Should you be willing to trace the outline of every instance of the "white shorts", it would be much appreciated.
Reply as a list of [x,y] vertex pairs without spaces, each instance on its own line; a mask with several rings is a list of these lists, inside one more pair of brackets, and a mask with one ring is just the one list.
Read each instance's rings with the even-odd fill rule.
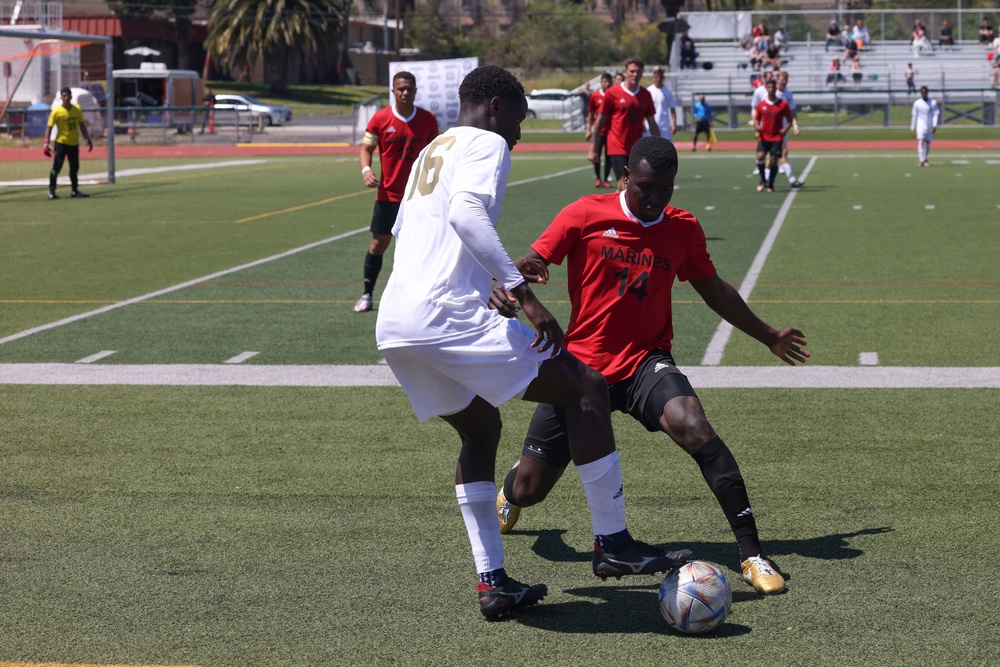
[[520,398],[529,385],[537,376],[540,365],[550,357],[551,349],[541,353],[529,346],[535,341],[536,331],[515,319],[500,319],[497,326],[485,332],[439,343],[382,349],[382,353],[394,375],[405,391],[418,418],[422,422],[436,416],[455,414],[468,407],[477,394],[496,408],[512,398]]
[[917,132],[916,138],[920,141],[925,141],[930,142],[934,140],[934,132],[928,131],[923,132]]

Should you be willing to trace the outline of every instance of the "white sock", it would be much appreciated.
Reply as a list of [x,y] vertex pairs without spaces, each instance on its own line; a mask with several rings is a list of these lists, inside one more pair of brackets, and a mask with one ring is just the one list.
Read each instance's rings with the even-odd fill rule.
[[764,180],[768,182],[770,181],[771,167],[766,167],[765,170],[764,176]]
[[617,450],[600,459],[577,467],[585,492],[591,516],[594,535],[611,535],[626,529],[625,512],[621,465]]
[[488,572],[503,567],[504,557],[503,547],[495,505],[497,490],[494,482],[480,481],[456,486],[456,495],[467,530],[478,573]]
[[795,178],[793,174],[792,169],[790,163],[786,162],[780,165],[780,169],[786,176],[789,182],[794,182]]

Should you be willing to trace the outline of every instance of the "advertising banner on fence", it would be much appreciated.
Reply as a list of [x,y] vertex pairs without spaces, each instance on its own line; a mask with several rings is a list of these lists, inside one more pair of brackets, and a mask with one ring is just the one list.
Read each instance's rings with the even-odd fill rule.
[[443,131],[454,126],[459,116],[459,105],[458,88],[466,74],[478,66],[478,57],[428,61],[401,61],[389,63],[389,78],[391,82],[394,75],[401,70],[413,73],[416,79],[417,92],[415,100],[416,105],[434,113],[437,119],[439,128]]

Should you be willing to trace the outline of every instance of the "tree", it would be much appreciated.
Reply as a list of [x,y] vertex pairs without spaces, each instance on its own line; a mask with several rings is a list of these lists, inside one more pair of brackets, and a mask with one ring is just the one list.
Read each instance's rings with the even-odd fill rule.
[[473,43],[466,39],[460,27],[451,24],[441,13],[442,0],[430,0],[417,12],[411,7],[407,9],[404,20],[406,45],[420,49],[421,54],[429,58],[454,58],[481,55],[477,52]]
[[177,41],[177,66],[181,69],[189,69],[188,54],[188,46],[190,39],[192,20],[197,0],[113,0],[107,4],[117,15],[124,17],[156,18],[173,22]]
[[536,0],[529,8],[526,16],[512,26],[509,34],[505,66],[519,68],[524,74],[533,74],[544,68],[553,67],[568,69],[581,69],[608,61],[615,56],[612,35],[606,26],[594,15],[582,10],[575,4],[558,0]]
[[280,93],[287,91],[287,73],[294,54],[321,70],[335,61],[338,56],[338,43],[347,29],[351,0],[213,0],[210,8],[206,46],[213,60],[231,73],[239,73],[259,60],[263,62],[265,83],[269,83],[272,91]]

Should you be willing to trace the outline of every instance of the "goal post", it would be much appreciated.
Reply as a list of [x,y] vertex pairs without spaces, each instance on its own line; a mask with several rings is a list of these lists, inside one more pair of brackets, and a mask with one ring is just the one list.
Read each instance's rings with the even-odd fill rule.
[[[46,169],[38,167],[41,141],[37,142],[39,157],[28,151],[33,139],[42,138],[52,104],[63,87],[74,90],[74,101],[80,96],[86,103],[81,104],[89,133],[95,144],[95,153],[106,153],[106,167],[95,168],[98,160],[86,160],[91,168],[84,174],[85,154],[81,154],[81,181],[115,183],[114,87],[112,83],[113,59],[112,37],[40,30],[38,25],[0,27],[0,67],[0,128],[5,136],[3,140],[7,146],[21,146],[24,150],[5,150],[0,162],[0,186],[47,183]],[[68,174],[62,173],[60,181]]]

